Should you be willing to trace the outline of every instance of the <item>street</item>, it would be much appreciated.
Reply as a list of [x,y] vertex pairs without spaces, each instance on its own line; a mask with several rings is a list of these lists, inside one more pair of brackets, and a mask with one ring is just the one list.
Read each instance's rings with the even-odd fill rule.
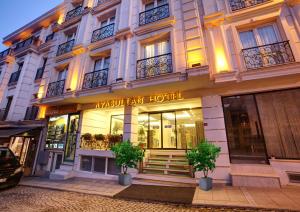
[[5,190],[0,192],[0,212],[12,212],[19,211],[23,212],[34,211],[45,211],[49,212],[53,211],[57,212],[64,211],[123,211],[121,212],[130,211],[160,211],[158,212],[167,211],[234,211],[258,211],[247,209],[248,210],[224,208],[198,208],[190,206],[181,206],[159,203],[150,203],[116,199],[94,195],[90,195],[78,193],[58,191],[49,189],[44,189],[21,186]]

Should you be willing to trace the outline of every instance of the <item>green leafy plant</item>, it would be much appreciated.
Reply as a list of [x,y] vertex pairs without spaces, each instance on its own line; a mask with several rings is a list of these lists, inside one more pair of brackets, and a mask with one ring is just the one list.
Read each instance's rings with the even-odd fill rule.
[[144,152],[141,148],[137,146],[133,146],[132,143],[131,144],[129,140],[117,144],[112,147],[111,149],[114,153],[116,157],[116,165],[122,168],[122,172],[125,176],[127,173],[128,168],[136,168],[139,161],[142,161],[144,156]]
[[189,162],[189,164],[193,166],[196,171],[202,171],[204,175],[205,178],[209,177],[208,176],[208,172],[211,171],[212,173],[216,166],[215,167],[216,160],[219,155],[221,148],[216,146],[216,145],[210,143],[205,139],[203,139],[196,147],[187,152],[187,158]]

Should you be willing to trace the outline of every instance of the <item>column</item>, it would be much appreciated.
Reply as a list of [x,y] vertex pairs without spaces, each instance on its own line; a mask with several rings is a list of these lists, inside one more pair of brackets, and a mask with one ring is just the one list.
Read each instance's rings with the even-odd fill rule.
[[[225,182],[229,182],[230,178],[229,174],[230,172],[230,166],[228,146],[227,141],[225,125],[221,97],[217,95],[213,96],[206,96],[202,97],[203,119],[204,125],[205,123],[204,130],[205,136],[207,140],[222,148],[221,149],[221,153],[216,163],[216,168],[212,176],[215,179]],[[201,173],[196,173],[197,177],[199,177]]]
[[137,141],[138,135],[138,108],[133,106],[125,106],[124,109],[124,128],[123,139],[124,141],[129,140],[135,145],[137,145],[138,139]]

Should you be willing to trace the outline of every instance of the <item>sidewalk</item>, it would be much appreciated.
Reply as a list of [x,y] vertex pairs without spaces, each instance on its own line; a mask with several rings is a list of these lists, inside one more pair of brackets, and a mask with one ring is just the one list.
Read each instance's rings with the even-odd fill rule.
[[[258,208],[277,209],[300,210],[300,187],[292,186],[279,189],[264,188],[235,187],[220,185],[214,185],[214,188],[210,191],[203,191],[198,188],[196,188],[192,204],[202,206],[219,206],[217,207],[226,206],[235,207]],[[27,186],[75,192],[113,197],[128,187],[118,185],[115,181],[89,179],[75,178],[63,181],[55,181],[43,178],[32,177],[30,178],[23,178],[19,185]]]

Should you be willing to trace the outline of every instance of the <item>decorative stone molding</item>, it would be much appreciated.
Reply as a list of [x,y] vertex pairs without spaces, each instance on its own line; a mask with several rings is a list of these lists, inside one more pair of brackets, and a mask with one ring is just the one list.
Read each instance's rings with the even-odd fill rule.
[[72,51],[74,55],[79,55],[84,53],[84,51],[85,53],[87,49],[81,44],[77,44],[79,45],[74,46]]
[[92,9],[91,11],[92,15],[94,15],[106,10],[111,8],[112,7],[121,3],[121,0],[107,0],[105,3],[99,4]]
[[175,18],[174,16],[170,16],[169,18],[162,19],[156,22],[155,22],[145,25],[139,27],[134,30],[134,33],[139,36],[142,35],[156,31],[162,29],[174,26],[176,22]]
[[107,46],[113,44],[115,41],[115,36],[111,36],[113,37],[104,38],[106,39],[100,40],[98,41],[90,44],[87,48],[92,51],[93,50]]
[[206,16],[204,16],[204,26],[207,28],[209,28],[221,25],[225,20],[225,13],[223,12],[215,12],[217,13],[213,13]]
[[124,29],[117,31],[119,32],[116,32],[115,38],[119,40],[125,39],[133,36],[133,31],[132,33],[131,27],[130,29],[129,27]]
[[10,63],[11,64],[15,62],[15,57],[11,55],[7,55],[6,57],[2,58],[1,57],[0,64],[1,65],[3,65],[5,63]]

